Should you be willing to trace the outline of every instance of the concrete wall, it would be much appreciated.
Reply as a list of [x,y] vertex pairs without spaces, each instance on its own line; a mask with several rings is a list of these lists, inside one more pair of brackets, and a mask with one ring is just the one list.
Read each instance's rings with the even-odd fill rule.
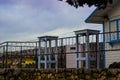
[[[76,68],[77,67],[76,60],[76,45],[67,45],[66,48],[66,68]],[[96,58],[96,43],[90,43],[89,46],[91,52],[90,53],[90,60],[91,58],[90,64],[91,62],[90,67],[92,68],[96,68],[95,58],[96,60],[95,56]],[[80,52],[79,56],[83,58],[84,57],[85,59],[85,44],[80,44],[79,47],[79,52]],[[85,68],[85,60],[81,60],[83,61],[79,61],[79,67],[83,68],[84,66]],[[102,50],[102,43],[99,43],[99,49]],[[103,58],[102,54],[104,53],[100,52],[99,53],[101,57],[101,59],[103,59],[102,56]],[[101,64],[102,66],[102,61],[104,60],[100,60],[101,62],[100,66]],[[73,48],[75,49],[72,49]],[[93,59],[95,60],[92,60]]]
[[[66,57],[66,68],[76,68],[76,52],[75,54],[76,51],[76,45],[69,45],[67,46],[66,47],[66,54],[67,52]],[[79,51],[82,52],[82,47],[83,46],[79,45]],[[81,66],[81,62],[79,62],[79,66]],[[75,48],[75,49],[71,49],[74,48]],[[80,55],[81,55],[81,54],[80,53]]]

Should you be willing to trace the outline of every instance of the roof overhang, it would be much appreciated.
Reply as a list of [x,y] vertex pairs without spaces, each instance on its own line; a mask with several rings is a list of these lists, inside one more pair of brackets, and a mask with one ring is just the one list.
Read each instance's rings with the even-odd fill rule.
[[86,36],[86,34],[92,35],[97,34],[101,31],[98,30],[86,29],[82,29],[84,30],[80,30],[74,31],[76,35],[79,35]]
[[105,9],[101,9],[97,8],[92,12],[90,16],[88,16],[88,18],[84,21],[87,23],[91,23],[102,24],[104,20],[104,17],[107,16],[108,16],[109,11],[114,7],[119,0],[113,0],[113,3],[112,4],[108,4],[106,8]]

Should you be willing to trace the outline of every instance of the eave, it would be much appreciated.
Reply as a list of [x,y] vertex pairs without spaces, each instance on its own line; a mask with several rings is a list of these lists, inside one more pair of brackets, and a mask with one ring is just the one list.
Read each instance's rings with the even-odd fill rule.
[[101,9],[97,8],[91,13],[85,21],[87,23],[91,23],[102,24],[104,20],[104,18],[106,15],[107,17],[110,11],[111,10],[112,10],[119,0],[113,0],[113,3],[112,4],[108,4],[106,8],[105,9]]

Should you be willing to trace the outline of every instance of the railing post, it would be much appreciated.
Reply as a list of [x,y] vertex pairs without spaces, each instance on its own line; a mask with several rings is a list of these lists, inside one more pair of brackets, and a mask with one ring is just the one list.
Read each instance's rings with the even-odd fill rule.
[[8,68],[7,64],[8,54],[8,42],[7,41],[6,46],[5,50],[6,48],[5,52],[6,50],[5,59],[6,59],[5,62],[6,60],[5,64],[5,68]]
[[96,34],[96,40],[97,46],[95,47],[97,47],[96,52],[97,56],[96,54],[97,58],[97,69],[101,68],[100,67],[100,60],[99,47],[99,34]]
[[90,52],[89,43],[89,33],[86,33],[86,45],[85,43],[86,47],[85,51],[86,53],[86,69],[89,69],[90,67],[90,54],[89,50]]
[[38,48],[38,69],[40,69],[41,65],[40,67],[41,61],[40,62],[41,58],[40,60],[41,56],[40,58],[41,55],[41,41],[39,39]]
[[47,51],[47,41],[45,37],[45,45],[44,43],[45,47],[45,51],[44,49],[45,53],[44,55],[45,59],[45,64],[44,62],[45,66],[45,69],[47,69],[47,54],[48,56]]
[[63,68],[63,61],[62,63],[63,59],[62,60],[63,52],[63,39],[61,37],[61,47],[60,60],[60,68]]
[[58,66],[58,50],[57,46],[58,42],[58,39],[56,39],[55,42],[55,57],[56,65],[55,67],[57,70]]
[[38,54],[37,42],[36,43],[35,54],[36,65],[36,69],[38,66],[37,62],[38,64],[38,61],[37,54],[38,56],[37,52]]
[[[49,52],[48,57],[49,61],[51,61],[51,54],[52,56],[51,51],[51,41],[49,39],[48,43],[49,41],[49,50],[48,48]],[[51,68],[51,64],[49,62],[48,67]]]
[[76,38],[76,68],[79,68],[79,59],[78,61],[79,55],[79,35],[77,33]]

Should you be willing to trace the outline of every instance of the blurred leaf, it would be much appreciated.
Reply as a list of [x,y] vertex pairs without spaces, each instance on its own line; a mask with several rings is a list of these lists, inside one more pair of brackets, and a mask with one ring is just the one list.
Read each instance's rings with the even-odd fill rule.
[[[83,5],[87,4],[89,7],[94,6],[92,5],[102,8],[106,8],[107,4],[108,3],[112,4],[113,2],[113,0],[66,0],[66,2],[70,5],[76,7],[74,8],[83,7]],[[62,1],[64,0],[60,0],[58,1]]]

